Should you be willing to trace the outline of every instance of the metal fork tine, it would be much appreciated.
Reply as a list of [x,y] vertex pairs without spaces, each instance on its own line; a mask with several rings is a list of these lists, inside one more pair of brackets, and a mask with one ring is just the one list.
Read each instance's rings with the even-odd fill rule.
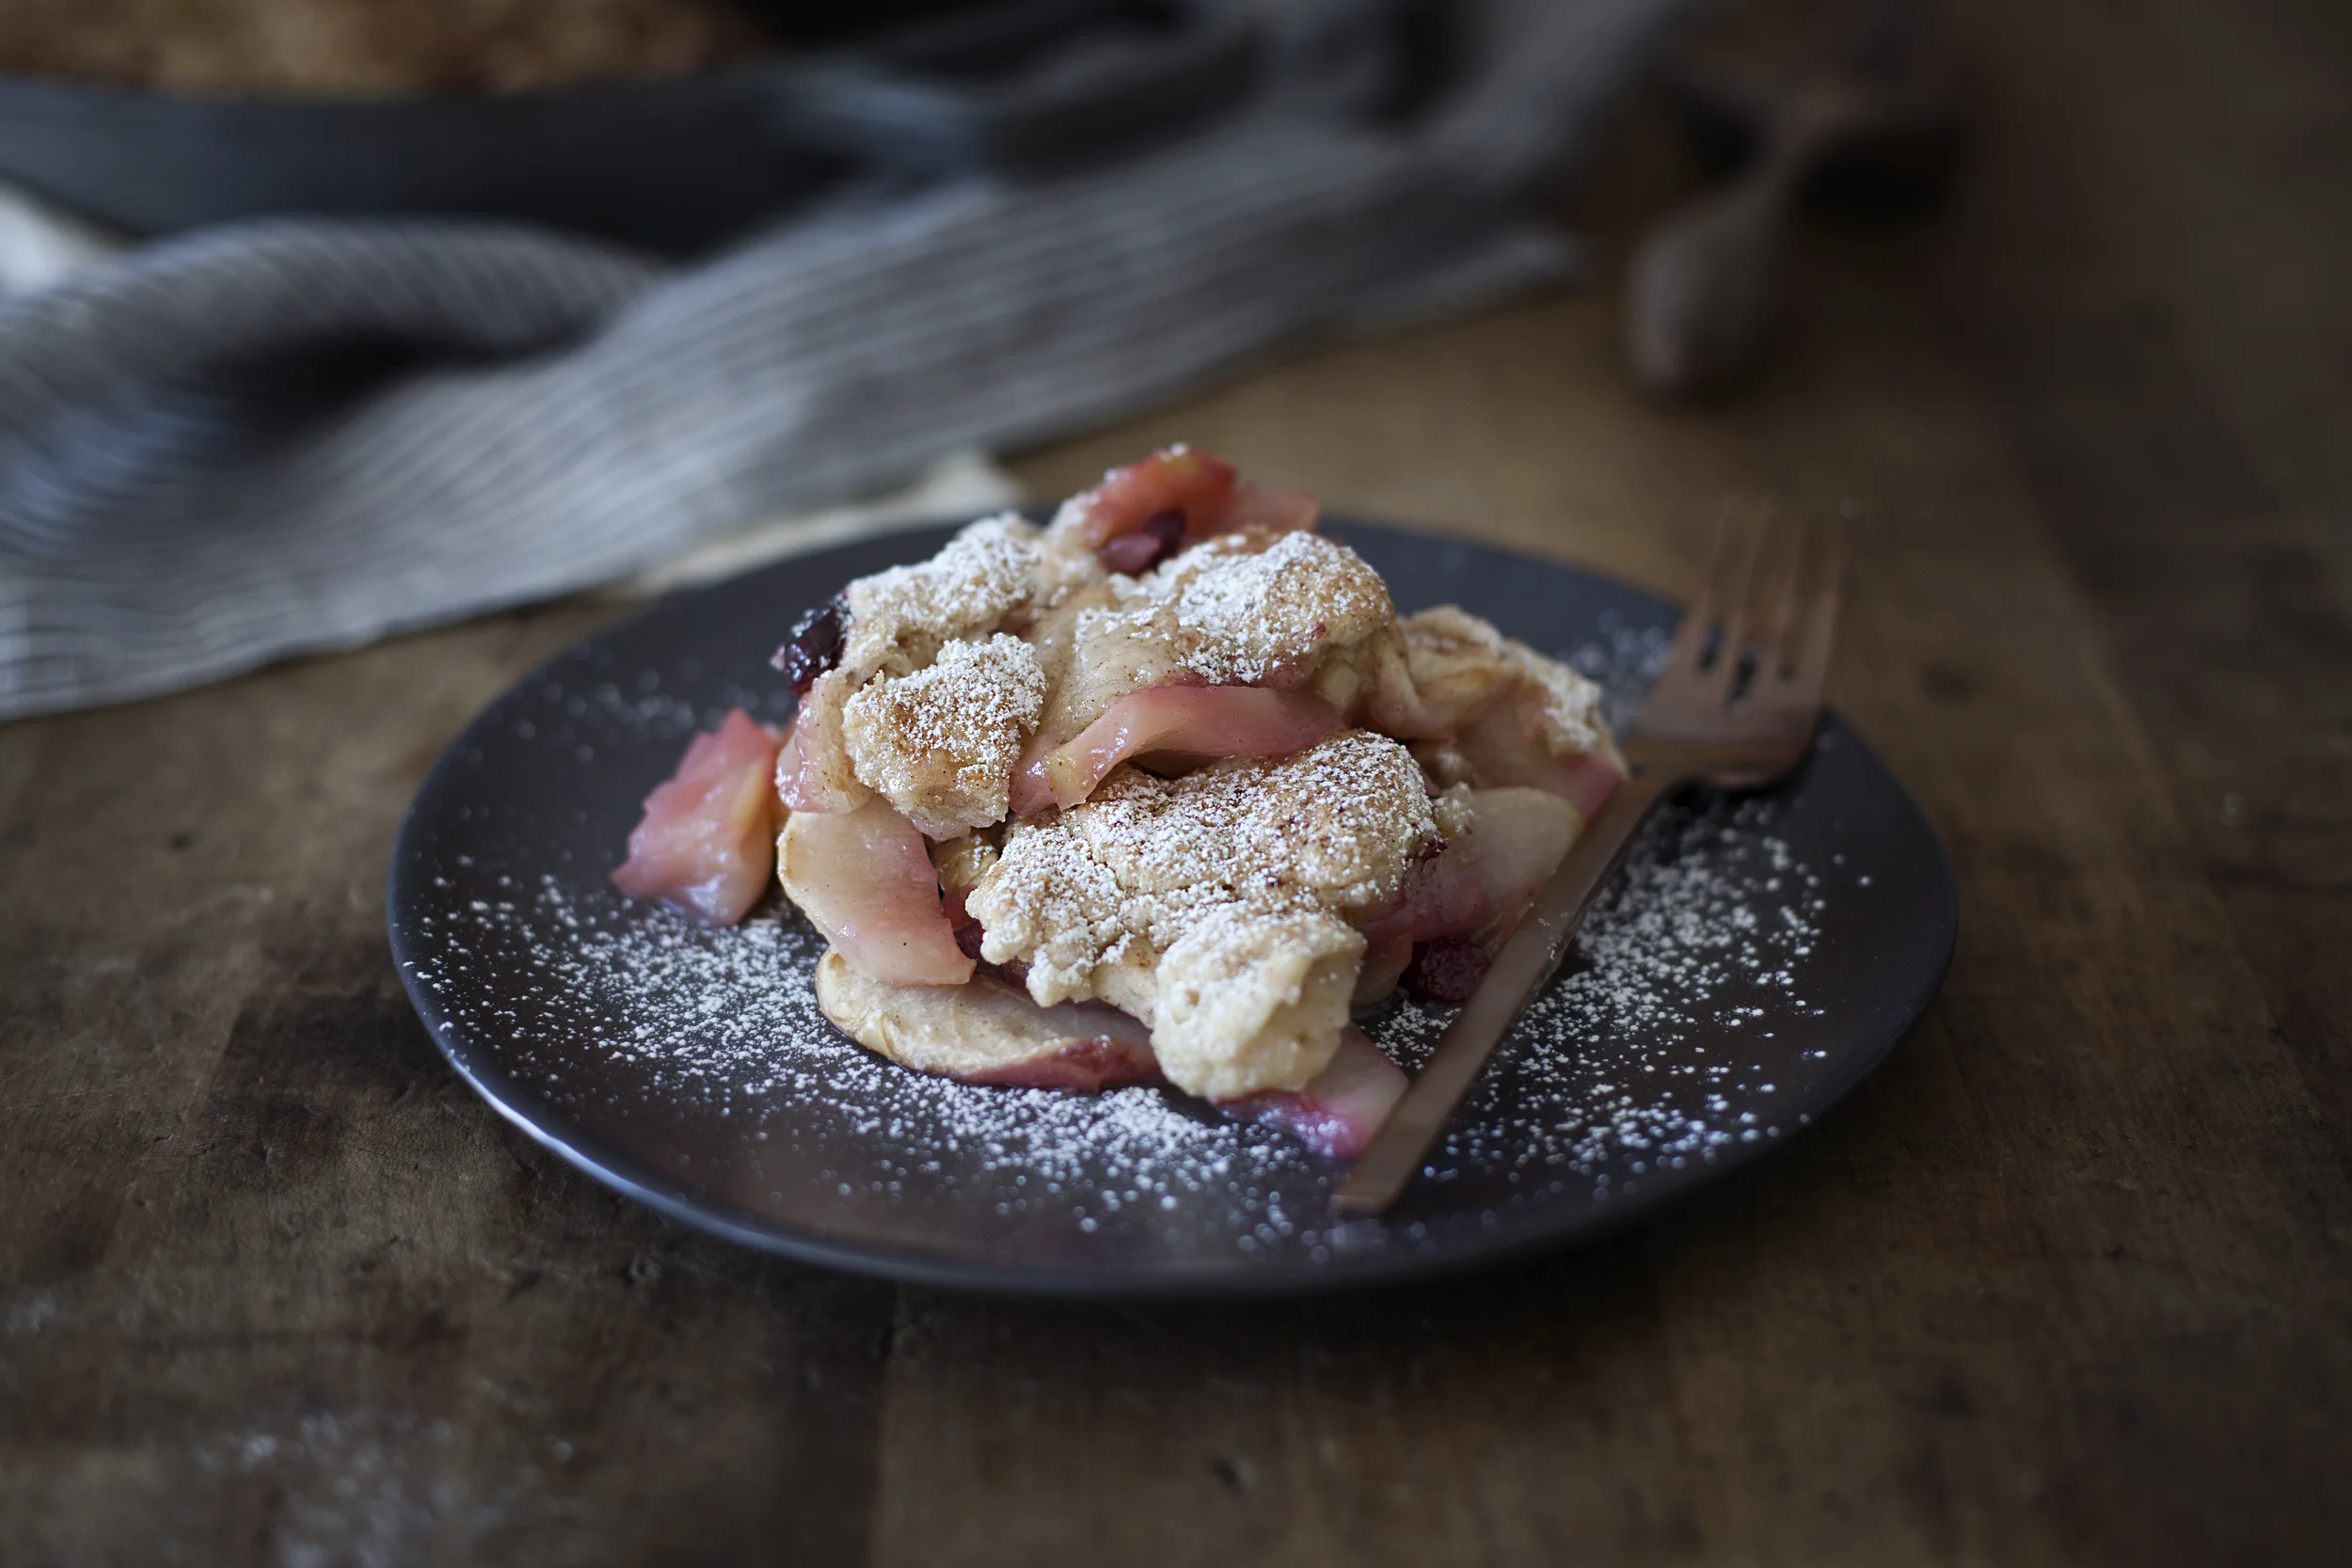
[[1818,703],[1824,688],[1836,634],[1844,566],[1844,530],[1835,519],[1826,525],[1824,557],[1820,578],[1805,610],[1802,628],[1803,643],[1796,656],[1790,682],[1806,700]]
[[1700,582],[1698,594],[1679,623],[1665,668],[1666,673],[1688,678],[1697,673],[1710,627],[1716,617],[1716,589],[1729,557],[1735,527],[1733,511],[1727,506],[1715,532]]
[[1796,623],[1810,531],[1801,518],[1792,525],[1787,550],[1788,560],[1781,579],[1781,590],[1774,599],[1770,631],[1760,643],[1757,683],[1782,680],[1793,667],[1797,652],[1791,644],[1791,631]]
[[[1772,519],[1768,504],[1759,506],[1754,525],[1738,531],[1744,534],[1724,611],[1723,634],[1718,645],[1716,661],[1706,673],[1703,688],[1711,702],[1720,705],[1728,703],[1743,655],[1748,606]],[[1726,536],[1736,531],[1726,528]]]

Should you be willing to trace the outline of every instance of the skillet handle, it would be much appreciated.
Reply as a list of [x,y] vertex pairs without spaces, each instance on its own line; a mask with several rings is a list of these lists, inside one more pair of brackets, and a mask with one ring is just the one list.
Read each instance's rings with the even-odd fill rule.
[[1242,96],[1256,58],[1250,24],[1227,4],[1163,1],[1098,8],[1092,21],[1030,51],[1001,52],[993,69],[930,61],[914,53],[836,64],[801,73],[779,113],[779,128],[794,141],[873,165],[928,171],[1025,167],[1083,155],[1096,148],[1175,126]]

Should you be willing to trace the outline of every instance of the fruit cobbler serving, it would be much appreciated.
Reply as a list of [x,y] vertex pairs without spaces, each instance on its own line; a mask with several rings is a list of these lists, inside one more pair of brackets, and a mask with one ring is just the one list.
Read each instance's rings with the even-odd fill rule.
[[795,627],[775,659],[800,704],[781,736],[737,711],[691,744],[674,777],[652,792],[615,883],[716,925],[743,919],[774,878],[831,946],[815,973],[818,1005],[856,1042],[909,1068],[975,1083],[1086,1091],[1160,1081],[1345,1158],[1360,1150],[1406,1081],[1350,1019],[1402,986],[1429,1000],[1460,1001],[1623,772],[1592,682],[1454,606],[1400,617],[1380,577],[1346,546],[1318,534],[1312,498],[1239,483],[1230,464],[1178,446],[1110,473],[1040,527],[1010,514],[970,524],[930,560],[860,578]]

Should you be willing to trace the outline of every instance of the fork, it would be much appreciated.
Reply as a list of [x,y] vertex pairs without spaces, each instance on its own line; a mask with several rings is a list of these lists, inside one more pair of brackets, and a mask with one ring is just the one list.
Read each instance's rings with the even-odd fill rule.
[[[1592,819],[1499,952],[1485,977],[1444,1032],[1431,1056],[1334,1194],[1334,1209],[1345,1218],[1376,1215],[1391,1206],[1420,1169],[1428,1151],[1520,1012],[1555,974],[1596,895],[1621,865],[1641,827],[1661,803],[1692,785],[1746,791],[1774,784],[1796,768],[1813,744],[1835,634],[1844,551],[1834,524],[1809,543],[1804,528],[1784,529],[1766,512],[1748,526],[1727,518],[1716,536],[1699,597],[1678,626],[1668,658],[1622,748],[1629,774]],[[1751,646],[1748,610],[1769,557],[1784,559],[1764,639]]]

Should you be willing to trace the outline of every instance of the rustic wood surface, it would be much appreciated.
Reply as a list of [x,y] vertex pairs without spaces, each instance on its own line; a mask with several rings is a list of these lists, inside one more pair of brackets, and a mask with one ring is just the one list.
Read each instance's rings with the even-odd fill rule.
[[[1959,871],[1963,935],[1943,995],[1869,1085],[1779,1159],[1605,1246],[1418,1290],[1248,1310],[1049,1307],[902,1289],[766,1259],[678,1230],[567,1170],[505,1125],[446,1069],[403,999],[385,949],[382,877],[398,815],[446,738],[520,672],[614,613],[585,603],[514,614],[118,710],[0,728],[0,1562],[1157,1564],[2352,1562],[2352,11],[2330,0],[2165,0],[2072,7],[1988,0],[1959,18],[1980,71],[1981,140],[1955,208],[1931,229],[1811,230],[1798,256],[1795,331],[1757,395],[1714,410],[1662,412],[1630,391],[1616,351],[1613,286],[1287,361],[1169,412],[1020,460],[1024,479],[1054,495],[1150,442],[1184,436],[1349,508],[1441,525],[1682,594],[1724,497],[1860,504],[1867,519],[1836,699],[1927,808]],[[1611,255],[1678,178],[1654,126],[1583,201]]]

